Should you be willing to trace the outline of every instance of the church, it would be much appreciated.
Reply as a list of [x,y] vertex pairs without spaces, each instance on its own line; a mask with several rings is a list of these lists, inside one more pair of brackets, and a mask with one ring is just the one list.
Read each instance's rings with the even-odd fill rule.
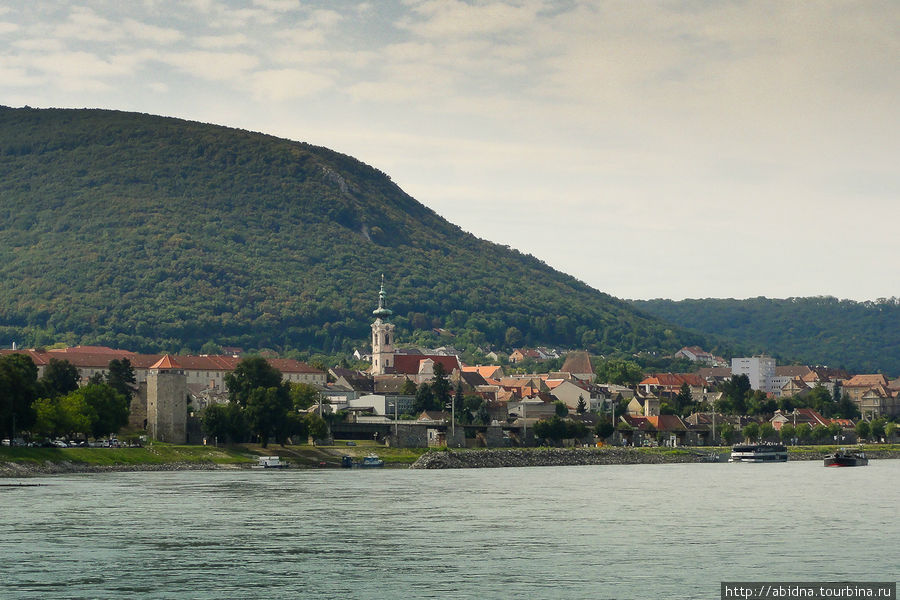
[[461,371],[461,365],[458,357],[454,356],[423,354],[411,349],[396,350],[394,346],[395,339],[394,326],[388,319],[394,314],[385,304],[384,282],[383,277],[377,307],[373,312],[375,320],[372,324],[372,363],[371,374],[376,375],[402,375],[418,384],[430,381],[434,375],[434,367],[437,363],[442,365],[448,377],[455,371]]

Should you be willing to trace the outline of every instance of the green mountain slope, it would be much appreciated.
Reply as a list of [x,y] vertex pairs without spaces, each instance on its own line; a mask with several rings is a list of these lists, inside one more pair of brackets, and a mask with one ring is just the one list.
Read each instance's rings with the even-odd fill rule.
[[884,372],[895,376],[900,374],[900,301],[895,298],[863,303],[829,297],[770,299],[761,297],[746,300],[722,299],[632,301],[633,305],[645,312],[683,327],[740,341],[752,351],[763,352],[788,359],[845,368],[858,372]]
[[382,272],[384,276],[400,339],[428,341],[434,326],[452,330],[457,345],[523,343],[585,347],[597,352],[675,349],[702,339],[672,328],[530,257],[467,234],[406,194],[383,173],[332,150],[244,131],[155,116],[99,110],[45,110],[0,108],[0,344],[94,343],[147,351],[198,349],[206,342],[258,349],[340,352],[365,344]]

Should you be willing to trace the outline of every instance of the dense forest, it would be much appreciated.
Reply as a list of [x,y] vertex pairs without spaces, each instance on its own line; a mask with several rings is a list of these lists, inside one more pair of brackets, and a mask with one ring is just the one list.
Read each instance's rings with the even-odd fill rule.
[[634,306],[647,313],[686,328],[738,340],[752,352],[764,352],[783,360],[845,368],[855,372],[882,372],[894,376],[900,375],[900,300],[893,298],[867,302],[859,302],[826,297],[771,299],[762,297],[744,300],[726,299],[666,300],[632,301]]
[[[323,148],[255,133],[163,117],[113,111],[0,108],[0,345],[99,344],[147,352],[212,350],[225,345],[290,354],[300,352],[339,353],[366,346],[382,273],[400,340],[428,344],[451,343],[462,349],[542,344],[584,348],[596,353],[671,352],[686,344],[705,344],[706,338],[666,324],[531,257],[469,235],[406,194],[384,174],[348,156]],[[448,330],[453,337],[439,338],[434,329]]]

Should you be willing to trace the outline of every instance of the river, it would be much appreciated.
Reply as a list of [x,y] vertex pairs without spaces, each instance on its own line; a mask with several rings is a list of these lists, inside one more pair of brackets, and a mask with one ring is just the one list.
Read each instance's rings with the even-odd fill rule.
[[0,488],[0,572],[3,576],[3,598],[144,598],[148,599],[295,598],[583,598],[588,599],[719,598],[719,581],[896,581],[900,562],[900,521],[898,515],[900,460],[874,460],[865,468],[827,469],[819,461],[776,464],[685,464],[555,467],[424,471],[402,470],[296,470],[109,473],[6,480]]

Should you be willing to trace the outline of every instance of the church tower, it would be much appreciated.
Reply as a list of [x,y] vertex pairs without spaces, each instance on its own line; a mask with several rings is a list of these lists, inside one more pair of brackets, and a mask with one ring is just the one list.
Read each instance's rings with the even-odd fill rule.
[[382,281],[377,309],[372,312],[376,318],[372,325],[372,373],[378,375],[390,372],[394,365],[394,325],[386,321],[392,315],[392,311],[384,306],[385,295],[384,286],[384,278],[382,274]]

